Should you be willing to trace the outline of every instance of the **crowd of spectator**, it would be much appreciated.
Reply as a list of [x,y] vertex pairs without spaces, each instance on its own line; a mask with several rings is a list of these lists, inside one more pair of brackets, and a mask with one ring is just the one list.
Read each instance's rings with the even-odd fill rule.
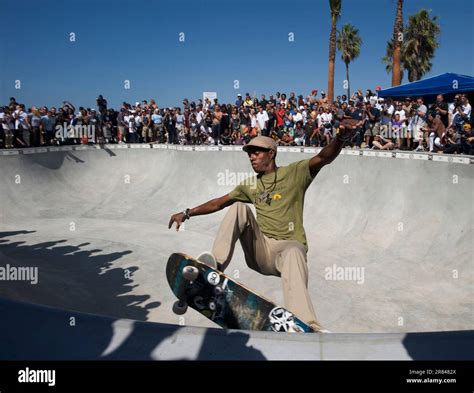
[[124,102],[118,111],[108,107],[107,101],[100,95],[96,101],[96,109],[80,107],[76,110],[74,105],[65,100],[60,107],[32,107],[27,109],[12,96],[8,105],[0,108],[0,148],[74,144],[117,143],[159,143],[197,145],[244,145],[257,135],[271,136],[282,146],[326,146],[337,134],[339,125],[347,119],[356,119],[354,138],[345,142],[345,148],[364,149],[393,149],[465,154],[474,154],[474,135],[471,125],[473,121],[471,107],[467,95],[457,94],[452,103],[445,102],[443,95],[438,95],[434,103],[427,105],[421,97],[396,100],[379,98],[376,93],[366,89],[365,95],[360,89],[349,98],[345,95],[338,96],[334,102],[329,102],[324,91],[313,90],[308,96],[280,93],[268,96],[252,97],[247,93],[243,98],[239,93],[234,103],[220,103],[218,99],[190,101],[184,98],[181,107],[160,108],[154,100],[138,102],[134,105]]

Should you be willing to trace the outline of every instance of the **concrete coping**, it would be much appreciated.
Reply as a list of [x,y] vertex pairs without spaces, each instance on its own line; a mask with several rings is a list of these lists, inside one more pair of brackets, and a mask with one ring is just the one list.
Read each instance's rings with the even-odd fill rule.
[[[191,151],[242,151],[242,145],[221,145],[217,146],[187,145],[149,144],[104,144],[102,145],[79,145],[53,146],[17,149],[0,149],[0,156],[23,155],[57,152],[71,151],[90,150],[138,149],[147,149],[170,150],[186,152]],[[453,155],[434,153],[407,151],[386,151],[362,149],[343,149],[340,154],[347,155],[369,157],[420,160],[449,163],[466,164],[474,164],[474,156],[470,155]],[[278,153],[291,152],[289,153],[318,154],[323,148],[318,147],[278,146]]]

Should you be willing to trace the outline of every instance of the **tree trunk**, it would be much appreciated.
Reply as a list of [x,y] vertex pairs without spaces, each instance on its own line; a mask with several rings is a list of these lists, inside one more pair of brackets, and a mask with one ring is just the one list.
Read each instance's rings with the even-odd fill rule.
[[397,86],[401,84],[401,48],[403,41],[403,0],[398,0],[397,7],[397,12],[395,21],[394,25],[393,42],[393,53],[392,76],[392,86]]
[[349,62],[347,62],[345,63],[346,67],[346,72],[347,88],[347,99],[350,100],[350,88],[349,71]]
[[329,54],[328,80],[328,102],[331,103],[334,101],[334,78],[335,66],[336,44],[336,22],[337,20],[335,16],[332,16],[330,37]]

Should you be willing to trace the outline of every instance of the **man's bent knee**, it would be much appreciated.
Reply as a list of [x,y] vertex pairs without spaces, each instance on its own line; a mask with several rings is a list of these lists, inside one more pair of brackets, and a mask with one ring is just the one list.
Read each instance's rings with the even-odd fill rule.
[[281,253],[277,263],[277,268],[280,273],[282,270],[284,265],[289,263],[292,264],[302,263],[306,264],[306,254],[305,250],[303,246],[300,247],[296,246],[291,246],[285,250]]

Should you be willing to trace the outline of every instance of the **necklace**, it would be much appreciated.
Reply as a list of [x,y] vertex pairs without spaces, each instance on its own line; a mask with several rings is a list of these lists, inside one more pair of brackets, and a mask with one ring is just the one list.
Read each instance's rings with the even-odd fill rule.
[[276,187],[277,173],[278,167],[276,167],[275,170],[274,180],[272,184],[267,191],[262,179],[263,175],[260,178],[264,191],[259,194],[259,198],[257,198],[261,201],[263,201],[270,206],[272,201],[271,192],[273,192]]

